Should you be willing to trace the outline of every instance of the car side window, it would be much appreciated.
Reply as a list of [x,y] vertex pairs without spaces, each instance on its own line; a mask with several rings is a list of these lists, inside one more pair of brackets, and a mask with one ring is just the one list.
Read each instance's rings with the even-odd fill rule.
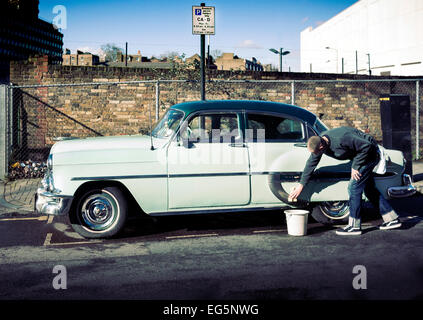
[[306,137],[303,124],[300,121],[287,118],[280,116],[266,114],[252,113],[247,113],[247,127],[248,125],[246,136],[249,141],[256,142],[260,141],[273,142],[292,142],[305,141]]
[[181,133],[182,138],[188,140],[193,143],[214,143],[233,142],[240,139],[240,133],[238,115],[235,113],[208,113],[206,114],[200,114],[195,116],[189,120],[187,128]]

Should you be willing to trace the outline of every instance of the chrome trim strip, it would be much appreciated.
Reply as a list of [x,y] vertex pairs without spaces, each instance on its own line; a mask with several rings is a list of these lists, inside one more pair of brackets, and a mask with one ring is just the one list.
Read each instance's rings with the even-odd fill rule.
[[75,177],[71,178],[71,181],[82,181],[87,180],[91,181],[112,180],[136,179],[151,178],[167,178],[168,175],[162,174],[158,174],[160,175],[141,175],[121,176],[108,176],[88,177]]
[[[87,177],[75,177],[71,178],[71,181],[91,181],[114,180],[137,179],[167,178],[179,178],[202,177],[232,176],[242,176],[271,175],[279,175],[281,182],[290,182],[299,180],[301,176],[302,172],[278,172],[264,171],[262,172],[239,172],[217,173],[203,173],[181,174],[173,174],[169,175],[165,174],[147,175],[139,175],[117,176],[109,176]],[[315,172],[312,179],[327,179],[350,180],[350,172],[346,173],[342,172],[339,173],[335,172]]]
[[247,172],[233,172],[229,173],[212,173],[190,174],[175,174],[169,175],[165,174],[153,175],[145,175],[123,176],[114,176],[92,177],[77,177],[71,178],[71,181],[92,180],[90,181],[111,180],[137,179],[161,178],[177,178],[200,177],[205,177],[228,176],[248,176],[251,174]]

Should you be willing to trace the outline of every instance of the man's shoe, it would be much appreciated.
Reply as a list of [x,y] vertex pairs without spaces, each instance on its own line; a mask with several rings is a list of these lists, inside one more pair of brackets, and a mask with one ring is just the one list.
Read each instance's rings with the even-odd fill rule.
[[362,232],[361,228],[350,226],[346,226],[346,227],[336,230],[336,234],[341,235],[361,235],[362,233]]
[[402,225],[399,219],[396,219],[388,222],[386,222],[379,226],[379,229],[382,230],[386,230],[398,228],[402,226]]

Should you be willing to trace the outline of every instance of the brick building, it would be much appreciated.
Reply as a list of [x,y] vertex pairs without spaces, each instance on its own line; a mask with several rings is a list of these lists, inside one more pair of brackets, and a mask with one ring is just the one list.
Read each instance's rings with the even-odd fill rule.
[[256,71],[263,71],[264,69],[260,62],[257,61],[254,57],[250,60],[240,58],[232,53],[224,53],[216,59],[215,63],[218,70],[223,70]]
[[[127,57],[127,63],[132,63],[149,62],[149,60],[147,57],[143,57],[141,54],[140,50],[139,49],[136,55],[132,54],[128,54]],[[125,54],[120,51],[117,52],[117,57],[116,62],[125,62]]]
[[83,52],[78,50],[76,54],[71,54],[70,52],[63,55],[63,60],[62,65],[75,66],[94,66],[99,64],[100,63],[100,59],[98,55],[95,55],[88,52]]
[[[197,54],[195,54],[185,59],[185,65],[190,69],[195,69],[200,68],[201,60],[201,56]],[[208,58],[206,55],[205,60],[205,64],[206,68],[213,70],[217,69],[212,57]],[[177,62],[182,64],[182,60],[181,62]]]

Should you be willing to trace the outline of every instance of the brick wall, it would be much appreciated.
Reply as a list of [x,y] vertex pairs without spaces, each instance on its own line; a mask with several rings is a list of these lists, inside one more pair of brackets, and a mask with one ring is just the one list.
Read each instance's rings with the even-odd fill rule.
[[[55,138],[63,136],[83,137],[100,135],[137,134],[141,130],[148,131],[150,112],[154,120],[156,89],[154,83],[121,84],[109,84],[107,83],[140,80],[175,79],[197,80],[199,76],[198,70],[181,71],[176,69],[168,70],[156,70],[136,68],[84,67],[50,65],[47,57],[32,57],[28,61],[11,63],[10,82],[17,85],[38,85],[65,84],[58,87],[24,88],[14,91],[14,107],[21,116],[20,130],[22,137],[15,137],[14,141],[26,142],[25,148],[36,149],[51,146]],[[323,74],[232,71],[210,70],[207,79],[254,80],[295,80],[295,104],[305,108],[318,115],[322,116],[322,120],[331,127],[343,125],[353,126],[370,133],[378,140],[382,139],[380,119],[379,95],[389,93],[409,93],[412,105],[412,128],[415,121],[415,82],[395,83],[396,77],[391,77],[394,82],[339,82],[335,83],[315,82],[300,82],[304,80],[369,79],[366,75],[343,75]],[[206,96],[208,100],[217,99],[249,99],[266,100],[291,103],[292,93],[291,83],[281,82],[258,83],[254,82],[240,83],[214,82],[206,84]],[[160,83],[160,115],[172,104],[200,99],[200,88],[198,83],[192,82],[176,83]],[[76,85],[83,83],[94,83],[98,85]]]

